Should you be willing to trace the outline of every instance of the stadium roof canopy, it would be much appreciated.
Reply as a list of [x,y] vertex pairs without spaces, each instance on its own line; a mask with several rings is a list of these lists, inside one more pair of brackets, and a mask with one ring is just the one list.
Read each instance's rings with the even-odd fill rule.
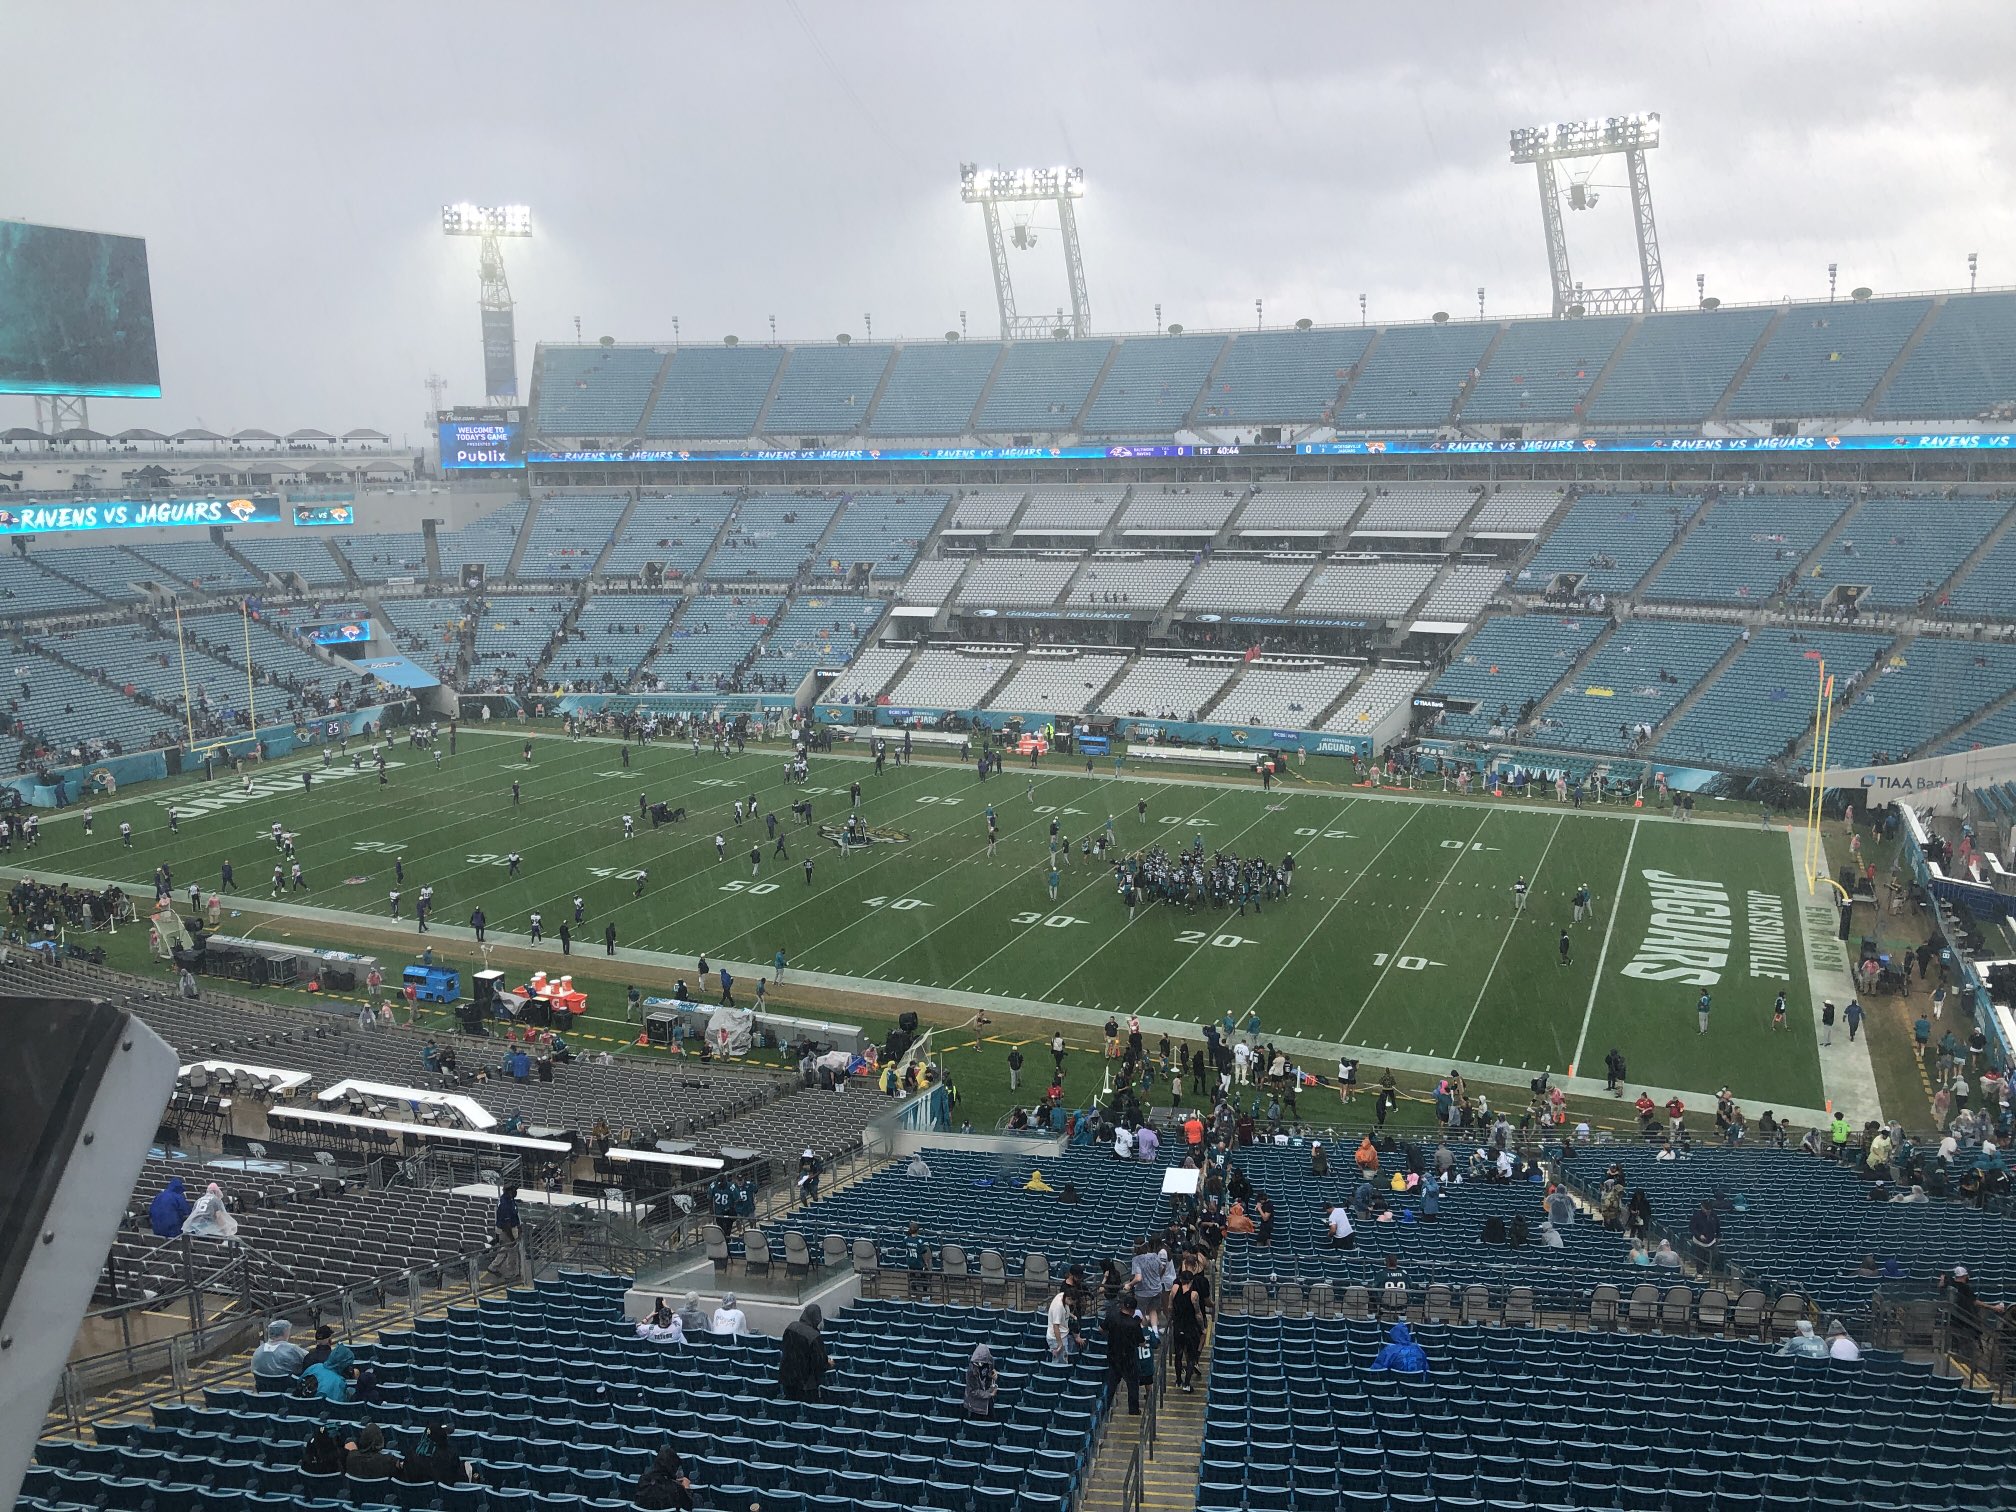
[[389,436],[384,433],[368,428],[359,428],[345,432],[342,440],[368,440],[389,441]]
[[24,427],[15,427],[0,433],[0,441],[10,442],[27,441],[37,441],[46,442],[49,438],[46,434],[36,429]]
[[100,442],[112,439],[109,435],[84,427],[75,427],[56,433],[53,439],[60,441],[81,442]]
[[310,440],[320,440],[327,441],[337,439],[328,432],[312,428],[304,428],[288,433],[285,438],[289,441]]
[[248,429],[233,434],[229,439],[233,441],[257,441],[276,442],[281,439],[277,434],[261,429]]
[[135,428],[120,432],[113,439],[120,441],[154,441],[159,442],[169,440],[166,435],[149,429]]
[[169,439],[176,442],[189,441],[222,441],[228,438],[207,429],[184,429],[176,433]]

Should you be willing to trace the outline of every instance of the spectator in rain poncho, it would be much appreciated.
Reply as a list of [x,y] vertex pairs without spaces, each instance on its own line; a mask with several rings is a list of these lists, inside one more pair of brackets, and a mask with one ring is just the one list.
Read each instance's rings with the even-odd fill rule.
[[291,1391],[306,1361],[303,1351],[290,1340],[291,1324],[284,1320],[276,1320],[268,1325],[266,1340],[252,1352],[251,1367],[256,1389],[263,1391]]
[[175,1237],[182,1233],[184,1224],[191,1213],[191,1204],[186,1196],[183,1178],[176,1176],[170,1179],[165,1189],[154,1198],[149,1209],[150,1228],[156,1236],[166,1238]]
[[1374,1371],[1390,1371],[1426,1374],[1429,1368],[1425,1354],[1415,1342],[1406,1321],[1395,1322],[1389,1333],[1389,1342],[1382,1347],[1369,1368]]
[[905,1167],[905,1174],[908,1179],[930,1180],[933,1174],[930,1166],[919,1151]]
[[351,1382],[356,1370],[354,1353],[346,1346],[338,1344],[324,1361],[307,1368],[302,1378],[312,1384],[316,1395],[327,1401],[342,1403],[354,1401],[356,1397]]
[[213,1182],[208,1184],[203,1195],[198,1199],[184,1223],[183,1232],[192,1236],[222,1240],[236,1239],[239,1229],[238,1221],[229,1212],[219,1184]]
[[1778,1352],[1783,1355],[1811,1358],[1827,1358],[1829,1354],[1828,1343],[1817,1336],[1810,1321],[1802,1319],[1797,1322],[1794,1334],[1785,1341]]

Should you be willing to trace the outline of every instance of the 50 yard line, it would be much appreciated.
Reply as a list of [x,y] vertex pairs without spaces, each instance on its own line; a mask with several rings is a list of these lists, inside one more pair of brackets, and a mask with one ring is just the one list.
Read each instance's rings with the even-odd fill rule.
[[1618,887],[1613,896],[1610,921],[1606,927],[1575,1051],[1569,1062],[1572,1074],[1579,1074],[1596,998],[1602,981],[1602,975],[1617,917],[1620,912],[1636,838],[1643,819],[1634,819],[1620,871]]

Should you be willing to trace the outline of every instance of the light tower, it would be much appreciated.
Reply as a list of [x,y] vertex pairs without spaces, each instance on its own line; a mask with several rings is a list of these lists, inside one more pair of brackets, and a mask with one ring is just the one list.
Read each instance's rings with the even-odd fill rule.
[[480,206],[464,202],[442,207],[442,230],[449,237],[480,237],[479,296],[487,403],[495,405],[516,404],[518,396],[515,363],[515,325],[512,301],[499,243],[502,238],[531,238],[532,228],[530,209],[525,205]]
[[[1017,315],[999,207],[1003,204],[1053,203],[1057,209],[1071,301],[1069,333],[1074,339],[1090,336],[1089,302],[1075,219],[1074,202],[1084,196],[1084,175],[1080,167],[982,171],[975,163],[961,163],[961,199],[981,205],[989,246],[1003,341],[1050,337],[1059,324],[1047,317]],[[1025,250],[1035,244],[1027,226],[1018,225],[1013,232],[1014,245]]]
[[[1513,130],[1510,137],[1511,162],[1536,165],[1553,289],[1553,315],[1652,312],[1662,310],[1664,286],[1645,153],[1660,144],[1660,116],[1650,112]],[[1595,159],[1621,153],[1627,164],[1641,274],[1640,284],[1582,289],[1572,279],[1561,205],[1562,194],[1555,165],[1563,161]],[[1585,177],[1568,185],[1569,208],[1583,211],[1597,202]]]

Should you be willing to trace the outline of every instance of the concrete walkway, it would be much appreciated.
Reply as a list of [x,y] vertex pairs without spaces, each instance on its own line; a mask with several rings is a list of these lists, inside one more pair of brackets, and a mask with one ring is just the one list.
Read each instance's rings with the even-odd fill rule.
[[[1826,855],[1824,837],[1819,839],[1816,856],[1820,886],[1800,902],[1798,912],[1817,1040],[1827,1033],[1819,1025],[1822,1000],[1832,1000],[1840,1011],[1856,996],[1848,944],[1838,938],[1838,894],[1827,880],[1833,874]],[[1838,1013],[1831,1044],[1820,1044],[1818,1052],[1828,1108],[1844,1110],[1853,1126],[1883,1114],[1866,1034],[1851,1041]],[[1803,874],[1808,828],[1801,826],[1788,830],[1795,876]]]

